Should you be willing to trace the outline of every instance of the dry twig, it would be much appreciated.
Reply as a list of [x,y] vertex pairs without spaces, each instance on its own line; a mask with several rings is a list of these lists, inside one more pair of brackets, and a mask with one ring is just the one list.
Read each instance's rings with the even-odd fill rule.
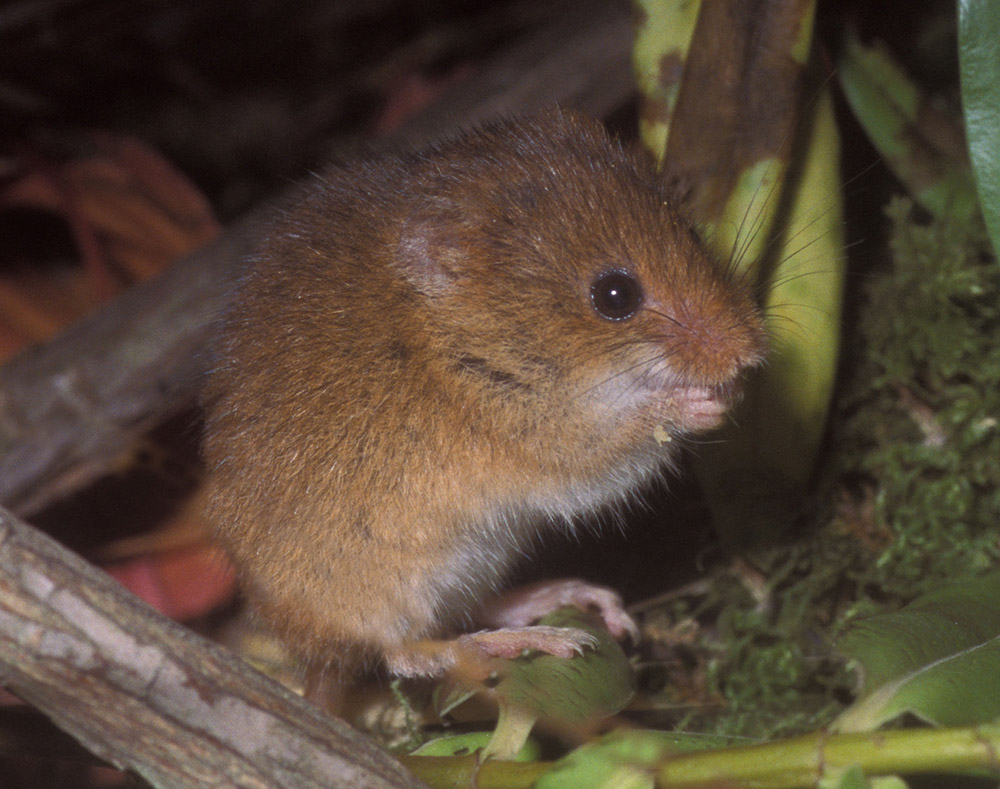
[[156,786],[327,787],[407,787],[419,785],[397,762],[343,722],[324,716],[314,707],[230,654],[152,610],[100,571],[6,511],[0,510],[0,682],[49,716],[94,753],[123,768],[137,772]]

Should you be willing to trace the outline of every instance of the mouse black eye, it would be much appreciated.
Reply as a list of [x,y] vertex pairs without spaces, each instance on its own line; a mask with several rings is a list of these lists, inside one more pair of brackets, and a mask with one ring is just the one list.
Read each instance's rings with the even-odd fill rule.
[[618,321],[626,320],[634,315],[640,307],[643,297],[641,286],[635,277],[626,271],[612,270],[598,275],[591,285],[590,295],[592,304],[597,313],[607,320]]

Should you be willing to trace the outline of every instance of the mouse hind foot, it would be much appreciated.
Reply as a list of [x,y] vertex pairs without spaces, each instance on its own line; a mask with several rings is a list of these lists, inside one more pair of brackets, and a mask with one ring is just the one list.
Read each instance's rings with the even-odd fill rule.
[[542,582],[514,589],[481,608],[476,617],[487,629],[450,640],[423,640],[407,643],[386,651],[385,662],[389,672],[402,677],[438,677],[450,672],[460,673],[472,679],[484,679],[493,670],[492,659],[514,659],[528,651],[537,651],[563,658],[570,658],[596,645],[596,639],[588,633],[576,628],[541,626],[533,623],[560,608],[570,606],[597,613],[610,633],[617,638],[629,637],[638,642],[639,628],[625,610],[621,596],[612,590],[577,579],[560,579]]
[[544,581],[516,588],[502,595],[481,608],[476,619],[483,624],[493,628],[523,627],[562,607],[572,606],[585,611],[592,610],[599,614],[609,632],[617,639],[627,636],[636,644],[639,640],[639,630],[633,619],[625,610],[621,596],[614,590],[574,578]]

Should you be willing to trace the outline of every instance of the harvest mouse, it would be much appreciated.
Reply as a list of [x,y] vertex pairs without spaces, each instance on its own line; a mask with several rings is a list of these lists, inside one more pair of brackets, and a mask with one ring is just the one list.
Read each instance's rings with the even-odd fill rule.
[[719,425],[745,371],[763,358],[764,325],[751,296],[712,261],[649,164],[611,139],[600,124],[576,114],[554,109],[530,118],[500,121],[417,154],[383,156],[325,172],[308,183],[275,224],[247,271],[223,330],[219,360],[206,394],[210,516],[255,608],[307,660],[320,665],[345,655],[381,658],[398,675],[435,674],[466,654],[513,655],[528,647],[568,657],[588,645],[582,631],[531,626],[540,609],[564,603],[596,607],[619,635],[632,627],[615,593],[572,580],[536,588],[503,605],[486,606],[493,629],[450,640],[431,640],[470,621],[545,530],[571,528],[576,519],[622,502],[675,459],[680,438]]

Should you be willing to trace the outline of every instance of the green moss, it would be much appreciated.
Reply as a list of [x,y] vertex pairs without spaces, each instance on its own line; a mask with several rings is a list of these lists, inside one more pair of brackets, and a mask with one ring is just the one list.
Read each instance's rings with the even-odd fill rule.
[[860,513],[868,522],[851,524],[842,512],[839,523],[843,531],[860,524],[869,534],[880,535],[881,549],[867,552],[863,581],[877,586],[882,598],[910,596],[954,578],[979,573],[995,564],[1000,554],[996,528],[1000,507],[1000,269],[990,254],[985,228],[978,222],[935,222],[920,225],[910,220],[912,205],[906,200],[895,200],[886,211],[893,223],[892,249],[894,263],[892,275],[873,279],[868,288],[868,300],[859,324],[860,359],[841,400],[836,431],[834,471],[852,499],[847,515]]

